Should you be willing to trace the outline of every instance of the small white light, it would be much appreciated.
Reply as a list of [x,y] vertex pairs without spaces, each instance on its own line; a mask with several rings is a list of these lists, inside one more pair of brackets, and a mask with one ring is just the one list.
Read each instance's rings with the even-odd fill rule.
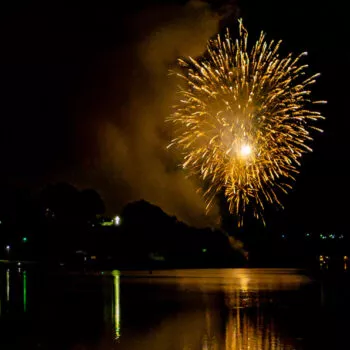
[[114,220],[116,226],[119,226],[121,222],[121,218],[118,216],[116,216]]
[[250,155],[252,151],[251,147],[247,144],[245,144],[241,146],[240,152],[241,156],[245,156],[243,157]]

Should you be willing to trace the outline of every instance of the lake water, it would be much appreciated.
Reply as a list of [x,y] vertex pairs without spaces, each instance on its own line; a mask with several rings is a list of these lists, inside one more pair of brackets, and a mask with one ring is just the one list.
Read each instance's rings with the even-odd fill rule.
[[314,280],[295,270],[259,269],[181,270],[144,272],[138,271],[121,272],[75,273],[40,271],[34,268],[27,270],[4,266],[1,270],[0,281],[0,349],[70,349],[79,350],[92,349],[151,350],[204,349],[209,350],[236,349],[348,349],[349,317],[350,303],[348,298],[350,291],[347,274]]

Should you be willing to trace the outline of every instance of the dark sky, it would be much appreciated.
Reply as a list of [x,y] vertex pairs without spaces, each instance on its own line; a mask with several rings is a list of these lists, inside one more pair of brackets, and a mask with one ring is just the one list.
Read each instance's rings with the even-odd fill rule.
[[[313,90],[315,98],[328,100],[328,105],[321,109],[327,119],[321,126],[326,132],[315,137],[314,152],[304,158],[300,176],[292,193],[284,199],[285,211],[272,214],[270,219],[282,227],[325,230],[346,228],[349,192],[347,177],[349,128],[347,86],[349,78],[348,64],[349,60],[347,12],[342,2],[335,1],[325,6],[314,0],[289,2],[240,0],[236,2],[228,1],[210,1],[210,5],[184,1],[144,1],[142,6],[129,2],[124,3],[96,1],[91,4],[74,5],[59,1],[38,2],[30,1],[25,4],[1,5],[0,110],[2,121],[0,132],[1,177],[3,184],[13,184],[19,186],[40,187],[51,181],[68,181],[80,187],[93,187],[101,193],[111,210],[117,210],[128,201],[143,198],[192,223],[203,223],[203,205],[195,191],[195,184],[185,179],[176,168],[174,159],[164,152],[164,146],[169,136],[162,123],[172,99],[170,84],[166,72],[178,55],[198,55],[203,52],[205,41],[221,27],[234,24],[233,19],[238,14],[243,17],[252,39],[263,29],[270,39],[283,39],[282,51],[286,53],[308,51],[309,55],[306,60],[312,72],[321,72],[322,76]],[[218,12],[224,19],[219,21]]]
[[312,72],[321,72],[322,74],[313,90],[314,96],[318,99],[324,99],[328,101],[327,106],[322,107],[322,112],[327,119],[321,123],[324,130],[323,134],[315,135],[315,141],[313,145],[314,152],[305,157],[294,191],[284,200],[285,210],[278,220],[287,222],[289,227],[324,230],[328,232],[333,229],[347,230],[349,199],[348,165],[349,155],[348,151],[349,129],[348,106],[348,82],[350,77],[348,67],[350,52],[347,44],[350,32],[347,17],[347,12],[342,2],[338,1],[321,4],[316,1],[298,1],[293,2],[265,1],[242,1],[240,8],[246,24],[251,32],[260,28],[267,32],[269,38],[284,39],[282,49],[297,53],[307,50],[309,54],[306,60]]

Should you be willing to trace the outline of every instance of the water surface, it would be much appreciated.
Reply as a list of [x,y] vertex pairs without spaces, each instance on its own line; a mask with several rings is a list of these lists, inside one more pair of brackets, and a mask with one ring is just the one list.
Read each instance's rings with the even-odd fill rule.
[[266,269],[235,269],[144,271],[80,273],[70,273],[63,271],[40,271],[34,268],[26,269],[4,266],[0,273],[0,349],[108,349],[135,350],[160,349],[164,350],[215,349],[341,349],[346,348],[349,307],[348,295],[350,291],[346,274],[322,281],[313,280],[298,270]]

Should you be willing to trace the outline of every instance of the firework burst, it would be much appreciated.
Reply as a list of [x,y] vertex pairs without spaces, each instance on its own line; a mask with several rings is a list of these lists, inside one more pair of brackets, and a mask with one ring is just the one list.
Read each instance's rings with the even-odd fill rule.
[[264,203],[276,203],[282,206],[278,195],[289,190],[300,165],[300,160],[303,154],[311,150],[308,145],[312,139],[309,132],[313,129],[320,131],[313,122],[323,118],[319,112],[310,110],[313,104],[324,103],[326,101],[311,101],[309,88],[319,74],[306,77],[305,70],[308,66],[300,64],[300,60],[306,53],[293,57],[292,53],[281,59],[278,53],[281,42],[267,42],[263,32],[252,48],[248,49],[248,34],[241,21],[239,21],[239,37],[232,41],[228,29],[224,38],[219,35],[208,43],[206,55],[197,60],[190,58],[177,60],[181,68],[181,73],[176,73],[182,80],[183,84],[179,88],[180,98],[174,112],[167,120],[174,124],[175,137],[168,147],[175,146],[181,151],[183,168],[187,169],[191,175],[199,176],[203,181],[204,189],[203,193],[209,209],[217,193],[224,193],[229,205],[230,212],[237,216],[239,225],[243,223],[243,215],[248,206],[253,208],[254,216],[263,220]]

